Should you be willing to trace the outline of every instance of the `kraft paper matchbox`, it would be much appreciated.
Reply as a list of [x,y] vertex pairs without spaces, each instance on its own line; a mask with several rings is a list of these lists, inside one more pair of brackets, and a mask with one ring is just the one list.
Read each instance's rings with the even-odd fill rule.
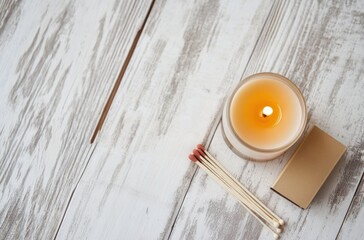
[[273,190],[300,207],[304,209],[307,208],[335,166],[345,152],[346,151],[346,147],[335,139],[316,126],[313,126],[309,134],[305,138],[286,165],[271,188]]

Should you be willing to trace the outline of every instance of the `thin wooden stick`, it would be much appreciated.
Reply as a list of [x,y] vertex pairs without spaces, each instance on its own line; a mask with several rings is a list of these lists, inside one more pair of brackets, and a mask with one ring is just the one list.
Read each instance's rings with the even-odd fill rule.
[[[226,185],[235,191],[241,196],[243,201],[245,201],[246,205],[248,206],[258,214],[273,227],[275,228],[279,228],[279,224],[275,219],[270,217],[270,215],[265,212],[262,208],[253,201],[252,200],[246,192],[232,181],[220,168],[216,168],[216,165],[212,163],[212,161],[208,159],[206,155],[201,155],[199,151],[195,149],[193,152],[195,156],[197,156],[204,164],[208,164],[210,168],[214,170],[216,175],[221,178],[226,182]],[[277,232],[281,232],[280,228]]]
[[238,198],[237,194],[232,191],[231,192],[231,188],[227,187],[223,181],[221,180],[214,174],[195,157],[194,160],[191,159],[191,157],[189,158],[193,161],[208,174],[211,177],[221,185],[222,187],[236,198],[237,198],[239,202],[242,206],[246,208],[246,210],[254,216],[255,216],[258,221],[264,226],[270,230],[273,234],[275,239],[278,239],[279,237],[275,230],[274,230],[270,227],[264,222],[247,206]]
[[258,199],[247,189],[239,182],[228,172],[225,169],[207,150],[200,144],[196,146],[198,147],[198,149],[202,150],[208,157],[224,171],[228,176],[246,192],[261,206],[273,217],[277,220],[280,225],[284,225],[284,221],[279,217],[272,211],[267,207]]
[[238,190],[229,185],[229,184],[223,177],[218,175],[212,168],[211,170],[211,165],[207,166],[205,161],[200,161],[203,165],[207,167],[216,177],[220,179],[220,180],[225,186],[229,191],[240,203],[244,205],[245,208],[248,208],[249,212],[252,213],[256,217],[265,221],[265,223],[269,225],[268,227],[273,231],[278,234],[282,231],[279,227],[278,229],[279,224],[273,224],[277,222],[273,222],[264,212],[259,211],[259,210],[255,205],[248,201],[247,200]]
[[269,220],[273,221],[272,224],[275,228],[280,226],[279,220],[277,219],[273,216],[267,211],[265,206],[255,201],[251,193],[250,192],[246,192],[241,186],[241,184],[238,184],[237,180],[230,175],[227,171],[214,161],[211,159],[206,155],[205,156],[206,160],[213,164],[215,168],[223,174],[231,184],[231,188],[232,187],[239,189],[242,193],[243,191],[243,196],[247,198],[247,199],[252,205],[257,207],[261,212],[269,218]]
[[[270,217],[262,208],[249,198],[249,196],[227,176],[226,175],[223,171],[215,166],[207,159],[206,159],[202,156],[200,156],[201,162],[205,165],[209,167],[214,173],[216,175],[223,180],[228,187],[234,190],[245,203],[248,206],[254,211],[258,214],[273,227],[277,228],[280,226],[276,219]],[[278,234],[282,231],[279,229]]]
[[137,45],[145,26],[152,9],[155,2],[155,0],[153,0],[150,5],[149,9],[145,18],[142,24],[133,41],[125,60],[120,71],[116,81],[114,85],[107,101],[105,105],[101,115],[90,140],[91,145],[95,140],[98,133],[101,129],[114,99],[122,80],[127,68],[130,61],[132,57]]

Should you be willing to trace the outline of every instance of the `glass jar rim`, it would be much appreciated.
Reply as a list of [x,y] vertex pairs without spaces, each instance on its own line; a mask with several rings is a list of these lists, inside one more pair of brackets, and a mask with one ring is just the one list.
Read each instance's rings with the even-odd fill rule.
[[[228,102],[226,110],[227,112],[226,114],[228,119],[227,123],[232,131],[236,139],[243,145],[253,150],[266,153],[281,151],[287,149],[293,145],[299,139],[303,132],[307,123],[307,110],[305,100],[303,95],[299,88],[289,79],[279,74],[271,72],[261,72],[246,77],[237,85],[229,96],[227,100]],[[238,90],[246,83],[249,81],[253,81],[258,79],[262,79],[264,77],[268,77],[272,79],[280,81],[288,86],[296,95],[300,103],[302,110],[302,116],[299,129],[295,135],[293,140],[282,146],[274,148],[259,148],[248,143],[239,137],[236,132],[232,125],[230,114],[231,103]]]

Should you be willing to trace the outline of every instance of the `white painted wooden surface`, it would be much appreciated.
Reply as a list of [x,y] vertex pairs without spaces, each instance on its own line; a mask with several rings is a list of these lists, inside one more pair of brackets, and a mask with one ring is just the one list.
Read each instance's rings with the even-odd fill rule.
[[[363,176],[360,183],[360,184],[354,197],[352,201],[351,207],[348,212],[337,239],[351,239],[356,238],[358,239],[363,238],[363,233],[364,213],[364,209],[363,205],[364,201],[364,185]],[[363,154],[363,149],[362,152],[361,154]]]
[[[246,71],[245,76],[260,71],[271,71],[284,74],[298,84],[306,97],[309,113],[309,125],[316,124],[349,147],[348,152],[338,165],[307,210],[301,210],[269,189],[291,154],[292,150],[275,161],[264,163],[246,162],[235,155],[225,146],[219,127],[210,147],[211,152],[252,191],[256,193],[262,200],[288,222],[281,239],[335,239],[338,233],[363,172],[364,98],[363,100],[364,78],[362,64],[364,60],[364,38],[363,17],[364,7],[362,3],[352,3],[352,5],[307,1],[300,3],[289,1],[275,3]],[[244,210],[218,186],[203,173],[199,171],[192,183],[172,233],[172,239],[211,239],[268,239],[272,234],[262,228],[256,220],[251,217],[247,217]],[[356,226],[356,231],[348,233],[344,239],[362,239],[363,229]]]
[[0,239],[50,239],[54,237],[60,225],[73,191],[81,177],[93,148],[89,143],[90,136],[107,97],[133,39],[149,7],[149,2],[120,1],[19,1],[1,2],[0,21],[0,112]]
[[[317,1],[193,1],[166,0],[155,3],[100,134],[92,146],[88,142],[134,37],[145,17],[151,1],[65,1],[61,3],[54,1],[5,1],[0,3],[0,109],[4,115],[0,119],[0,239],[84,239],[271,239],[271,235],[216,183],[187,160],[187,155],[198,142],[206,143],[213,154],[245,185],[288,222],[282,239],[361,239],[363,234],[363,196],[364,100],[362,92],[364,88],[364,5],[362,1],[341,2]],[[260,71],[274,71],[290,77],[303,91],[310,112],[309,125],[316,124],[348,146],[349,150],[318,194],[309,209],[301,210],[268,189],[288,159],[294,148],[275,161],[263,163],[248,162],[234,155],[224,143],[219,125],[221,107],[228,92],[245,76]]]
[[[253,49],[270,8],[270,3],[266,1],[245,2],[217,1],[167,1],[156,3],[146,27],[122,85],[114,102],[88,167],[76,191],[59,232],[60,239],[77,239],[82,237],[100,239],[147,239],[168,238],[176,216],[195,170],[186,157],[196,143],[203,140],[213,129],[213,125],[226,94],[233,82],[239,79]],[[251,9],[247,14],[241,14],[241,9]]]

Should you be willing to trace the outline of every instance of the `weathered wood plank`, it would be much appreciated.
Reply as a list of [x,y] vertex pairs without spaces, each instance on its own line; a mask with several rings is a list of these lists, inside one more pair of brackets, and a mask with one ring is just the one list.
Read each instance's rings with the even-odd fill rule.
[[0,239],[49,239],[53,238],[61,222],[71,195],[84,170],[92,150],[88,142],[99,115],[135,35],[146,14],[150,2],[117,1],[30,1],[2,1],[0,5],[0,107],[2,115],[0,122]]
[[338,238],[339,239],[362,239],[363,237],[364,210],[364,177],[362,177],[362,178],[352,202],[349,210],[342,226],[339,233]]
[[[364,87],[364,27],[364,5],[362,1],[341,2],[321,1],[276,1],[245,73],[247,75],[262,71],[271,71],[280,73],[290,78],[302,89],[307,101],[309,112],[309,125],[316,124],[348,146],[348,152],[333,172],[308,209],[303,211],[268,189],[271,185],[292,153],[293,148],[283,156],[273,162],[259,163],[246,161],[233,154],[225,144],[219,127],[209,150],[236,176],[253,192],[287,221],[282,239],[334,239],[337,235],[363,171],[364,101],[362,91]],[[263,230],[259,222],[247,214],[234,199],[229,196],[202,171],[198,171],[186,197],[172,233],[172,239],[268,239],[272,237],[270,232]],[[355,235],[342,235],[352,239],[363,235],[364,229],[354,224]],[[362,210],[362,204],[353,206],[356,212]],[[357,223],[361,224],[359,216]]]
[[13,14],[17,14],[17,8],[19,1],[20,0],[4,0],[0,2],[0,35],[1,35],[7,25],[7,23]]
[[216,119],[216,114],[220,109],[227,92],[235,81],[239,80],[246,65],[272,4],[270,1],[210,1],[157,1],[125,76],[124,83],[121,87],[112,106],[87,169],[76,191],[59,232],[59,239],[76,239],[81,238],[104,239],[164,239],[168,237],[177,213],[182,202],[195,168],[185,157],[196,143],[207,137]]

